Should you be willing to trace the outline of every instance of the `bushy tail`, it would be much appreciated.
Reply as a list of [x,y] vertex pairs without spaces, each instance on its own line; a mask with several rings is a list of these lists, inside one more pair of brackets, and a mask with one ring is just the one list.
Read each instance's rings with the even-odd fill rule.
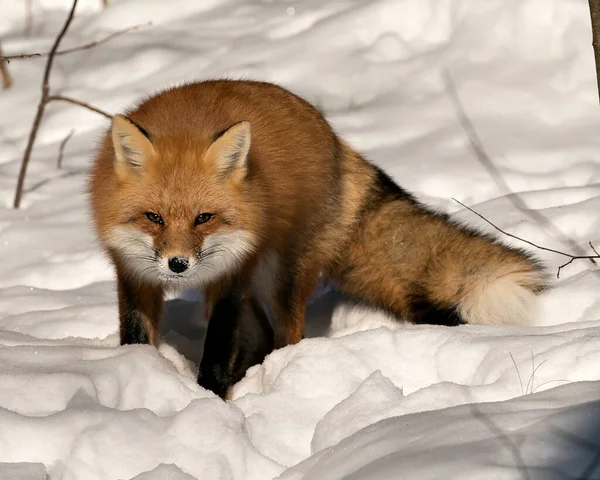
[[544,290],[548,284],[546,275],[540,266],[533,264],[526,268],[514,269],[515,265],[507,265],[508,272],[498,271],[498,275],[472,283],[470,288],[459,301],[457,309],[464,322],[471,324],[505,325],[526,324],[530,323],[535,317],[537,306],[537,294]]

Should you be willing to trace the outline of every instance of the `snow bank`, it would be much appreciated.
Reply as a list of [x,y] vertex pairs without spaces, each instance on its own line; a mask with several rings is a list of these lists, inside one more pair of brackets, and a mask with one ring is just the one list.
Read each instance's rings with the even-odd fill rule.
[[[536,327],[440,327],[401,325],[383,314],[339,300],[335,292],[322,290],[308,310],[307,340],[272,353],[235,386],[233,400],[225,403],[196,385],[195,373],[205,330],[201,300],[192,294],[169,299],[160,350],[145,346],[119,347],[114,277],[91,232],[85,200],[85,179],[95,144],[109,123],[103,117],[69,104],[49,104],[30,164],[22,210],[10,210],[19,164],[39,96],[43,58],[10,62],[15,87],[0,94],[0,477],[68,479],[316,479],[459,478],[488,479],[521,478],[525,467],[531,478],[580,478],[596,456],[599,419],[600,306],[597,265],[578,260],[562,270],[553,290],[543,296]],[[62,48],[84,44],[136,23],[153,23],[98,47],[57,58],[51,81],[53,91],[82,99],[114,114],[158,88],[192,79],[225,76],[277,81],[315,103],[344,137],[426,202],[496,235],[495,229],[452,201],[453,197],[471,206],[505,230],[545,246],[583,254],[600,241],[600,143],[597,93],[587,3],[574,0],[387,0],[292,1],[210,0],[111,0],[105,10],[97,0],[82,0]],[[71,4],[68,0],[34,0],[32,32],[25,35],[23,2],[0,0],[0,34],[5,54],[48,50]],[[493,175],[474,156],[442,77],[449,70],[463,105],[498,172]],[[55,169],[59,144],[74,127],[61,170]],[[548,252],[538,252],[553,273],[567,259]],[[529,210],[518,210],[509,193],[516,191]]]

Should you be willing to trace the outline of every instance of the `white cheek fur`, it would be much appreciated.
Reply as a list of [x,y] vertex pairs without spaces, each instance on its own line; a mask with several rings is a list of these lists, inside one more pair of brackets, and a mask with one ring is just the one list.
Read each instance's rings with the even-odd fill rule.
[[238,230],[230,233],[217,232],[207,237],[204,242],[201,257],[197,260],[196,265],[193,271],[194,278],[198,279],[201,285],[210,283],[239,268],[251,253],[255,251],[256,247],[256,240],[253,234],[244,230]]
[[117,252],[121,258],[124,267],[128,273],[143,281],[151,283],[161,283],[160,272],[157,266],[153,244],[153,240],[151,236],[131,227],[119,226],[111,229],[107,237],[107,244]]
[[206,238],[199,258],[191,257],[189,269],[180,274],[175,274],[169,270],[167,258],[156,257],[152,237],[134,228],[123,226],[119,226],[112,229],[107,237],[107,244],[119,253],[125,269],[130,274],[140,280],[154,284],[161,284],[167,287],[191,288],[205,286],[238,269],[255,249],[255,236],[249,232],[243,230],[239,230],[229,233],[218,232]]

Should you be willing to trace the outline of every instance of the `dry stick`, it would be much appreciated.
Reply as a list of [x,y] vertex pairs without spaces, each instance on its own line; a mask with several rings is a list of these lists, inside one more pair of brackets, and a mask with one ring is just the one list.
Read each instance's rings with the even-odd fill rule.
[[8,70],[8,61],[4,61],[2,57],[2,47],[0,43],[0,77],[1,75],[3,89],[8,89],[13,85],[13,81]]
[[[592,242],[590,241],[588,242],[590,247],[594,252],[596,255],[600,256],[592,244]],[[597,263],[594,258],[590,258],[590,260],[593,264],[597,265]]]
[[[152,24],[152,21],[144,24],[134,25],[115,32],[99,40],[82,45],[59,51],[55,52],[54,56],[63,55],[91,48],[105,43],[119,36]],[[33,53],[12,55],[4,56],[0,55],[0,60],[5,60],[8,62],[17,59],[25,59],[37,57],[44,57],[49,56],[50,52],[46,53]]]
[[13,204],[14,208],[19,208],[21,200],[25,177],[33,146],[41,120],[43,116],[44,110],[48,102],[49,92],[49,79],[55,54],[62,39],[66,33],[73,19],[78,0],[74,0],[68,16],[51,49],[47,61],[41,88],[42,94],[34,120],[22,162],[20,170]]
[[47,102],[54,101],[62,101],[70,103],[81,106],[99,114],[102,115],[110,120],[114,117],[110,114],[104,111],[85,102],[80,101],[67,96],[59,95],[53,95],[47,97]]
[[557,274],[557,278],[559,278],[561,269],[567,266],[575,260],[580,259],[587,259],[591,260],[600,259],[600,254],[599,256],[593,246],[592,249],[597,255],[574,255],[550,248],[541,246],[530,241],[517,236],[506,231],[497,226],[485,217],[470,207],[469,207],[455,198],[451,198],[456,202],[482,219],[498,231],[507,236],[528,244],[538,249],[558,254],[563,256],[570,257],[570,260],[564,264],[558,267]]
[[600,0],[589,0],[589,6],[591,18],[592,34],[592,43],[594,51],[597,81],[599,96],[600,100]]
[[59,148],[59,154],[57,160],[57,169],[61,169],[62,167],[62,162],[64,154],[64,150],[66,145],[69,140],[73,135],[75,133],[75,129],[72,129],[68,135],[61,141]]

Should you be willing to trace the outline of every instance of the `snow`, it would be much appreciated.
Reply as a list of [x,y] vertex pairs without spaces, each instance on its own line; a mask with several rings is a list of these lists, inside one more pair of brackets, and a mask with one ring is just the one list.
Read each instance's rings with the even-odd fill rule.
[[[10,208],[20,161],[39,98],[44,59],[12,60],[13,88],[0,96],[0,478],[101,479],[398,479],[600,478],[595,458],[600,450],[600,311],[598,266],[581,259],[562,269],[553,289],[543,296],[534,326],[508,327],[464,326],[453,328],[399,324],[381,313],[355,305],[328,289],[318,293],[309,308],[306,340],[273,352],[234,387],[232,400],[225,402],[196,385],[195,375],[205,328],[201,298],[188,292],[169,300],[160,350],[147,346],[119,347],[114,276],[91,231],[84,191],[87,171],[96,143],[108,125],[106,118],[72,105],[52,102],[47,109],[33,153],[21,211]],[[80,99],[112,113],[120,112],[145,94],[187,80],[224,76],[275,81],[316,103],[343,137],[424,201],[490,233],[499,235],[492,227],[451,199],[465,203],[506,231],[547,247],[579,254],[592,254],[587,242],[600,246],[600,117],[587,1],[579,0],[261,0],[111,0],[104,10],[99,0],[80,0],[76,17],[61,48],[87,43],[134,24],[152,23],[90,50],[57,57],[51,80],[52,91]],[[32,35],[24,35],[23,2],[0,0],[0,36],[5,54],[48,50],[70,7],[69,0],[34,0]],[[461,101],[499,175],[492,175],[473,153],[443,77],[449,71]],[[553,272],[569,259],[504,237],[505,242],[535,251]],[[60,143],[73,129],[61,170],[55,168]],[[518,193],[527,210],[517,209],[509,193]]]

